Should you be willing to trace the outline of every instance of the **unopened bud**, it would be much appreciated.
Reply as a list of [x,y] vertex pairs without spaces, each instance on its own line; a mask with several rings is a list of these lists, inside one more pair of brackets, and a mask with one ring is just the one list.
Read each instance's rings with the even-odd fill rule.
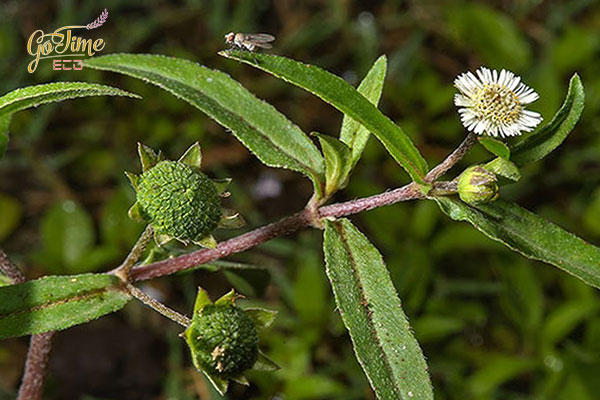
[[475,205],[493,201],[498,198],[498,184],[495,174],[484,168],[478,165],[467,168],[461,175],[458,180],[458,193],[461,200],[468,204]]

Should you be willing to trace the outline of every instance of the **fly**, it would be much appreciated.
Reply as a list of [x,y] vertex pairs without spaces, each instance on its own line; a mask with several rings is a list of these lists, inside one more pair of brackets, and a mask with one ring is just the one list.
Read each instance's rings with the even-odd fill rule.
[[233,48],[237,48],[243,50],[254,51],[258,47],[266,49],[272,48],[272,46],[269,42],[276,40],[274,36],[269,34],[261,33],[250,34],[229,32],[225,37],[225,41]]

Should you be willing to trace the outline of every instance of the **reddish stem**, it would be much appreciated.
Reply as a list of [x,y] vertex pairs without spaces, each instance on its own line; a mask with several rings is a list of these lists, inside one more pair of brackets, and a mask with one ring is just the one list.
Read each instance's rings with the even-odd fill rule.
[[20,283],[26,281],[25,277],[19,269],[8,257],[4,251],[0,248],[0,272],[10,279],[12,283]]
[[289,234],[301,228],[309,225],[310,221],[309,211],[302,211],[273,223],[220,243],[215,249],[204,249],[193,252],[177,257],[160,261],[152,264],[135,267],[130,272],[130,280],[134,282],[168,275],[225,257],[231,254],[241,252],[278,236]]
[[[25,366],[25,369],[17,400],[38,400],[42,399],[43,392],[49,357],[51,349],[51,343],[54,332],[47,332],[40,334],[31,336],[30,343]],[[0,271],[14,283],[21,283],[26,281],[26,278],[18,268],[9,258],[1,248],[0,251]]]
[[[135,267],[131,270],[130,277],[131,281],[138,281],[165,276],[225,257],[229,255],[241,252],[265,242],[275,237],[289,234],[307,226],[316,225],[314,211],[305,208],[305,210],[270,224],[218,244],[215,249],[203,249],[177,257],[160,261],[152,264]],[[340,217],[357,213],[397,202],[425,197],[414,183],[397,189],[369,197],[322,207],[317,210],[320,217]]]
[[17,399],[18,400],[41,400],[43,394],[44,386],[51,349],[52,339],[56,332],[48,332],[31,336],[29,348],[22,382]]
[[434,168],[427,174],[426,179],[428,182],[432,182],[436,180],[444,174],[456,164],[459,160],[463,158],[466,153],[477,143],[477,136],[470,132],[460,145],[449,155],[444,160]]

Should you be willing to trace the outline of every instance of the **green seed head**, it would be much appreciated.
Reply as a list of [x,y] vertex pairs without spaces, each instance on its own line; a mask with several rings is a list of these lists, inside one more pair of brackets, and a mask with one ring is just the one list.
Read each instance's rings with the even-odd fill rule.
[[184,242],[191,241],[197,241],[207,236],[217,227],[223,213],[218,192],[212,181],[204,174],[197,169],[181,162],[173,161],[161,161],[141,174],[137,186],[137,200],[142,216],[151,222],[157,234],[171,236]]
[[458,182],[458,193],[461,200],[468,204],[475,205],[493,201],[497,199],[499,194],[499,190],[497,180],[495,174],[480,166],[473,166],[466,169],[460,176]]
[[222,378],[229,378],[238,376],[254,365],[258,357],[258,339],[257,330],[254,322],[246,312],[232,304],[208,304],[195,314],[192,323],[185,332],[185,336],[191,351],[192,357],[196,368],[201,369],[212,375]]

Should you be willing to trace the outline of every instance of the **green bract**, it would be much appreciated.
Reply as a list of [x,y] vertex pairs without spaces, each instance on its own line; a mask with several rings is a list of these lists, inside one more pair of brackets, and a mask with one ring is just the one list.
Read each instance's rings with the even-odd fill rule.
[[273,370],[279,367],[258,350],[258,331],[270,325],[274,319],[276,312],[260,309],[242,309],[235,305],[235,301],[238,296],[232,291],[222,297],[213,304],[203,289],[199,288],[194,311],[192,322],[184,332],[184,336],[189,347],[195,367],[206,375],[221,394],[225,393],[230,379],[243,384],[248,383],[243,374],[246,370],[252,369]]
[[494,173],[478,165],[467,168],[461,175],[458,180],[458,193],[461,200],[468,204],[474,205],[493,201],[498,198],[498,184],[497,179]]
[[239,227],[242,221],[239,215],[224,211],[221,207],[220,196],[228,195],[224,192],[229,181],[213,181],[200,171],[201,157],[200,146],[196,143],[190,147],[178,161],[162,160],[162,156],[146,146],[140,144],[138,148],[143,171],[139,176],[129,173],[127,175],[136,190],[137,200],[129,213],[130,217],[139,221],[147,221],[152,225],[157,243],[162,244],[175,238],[185,244],[192,242],[207,247],[216,247],[216,242],[210,233],[218,226]]

